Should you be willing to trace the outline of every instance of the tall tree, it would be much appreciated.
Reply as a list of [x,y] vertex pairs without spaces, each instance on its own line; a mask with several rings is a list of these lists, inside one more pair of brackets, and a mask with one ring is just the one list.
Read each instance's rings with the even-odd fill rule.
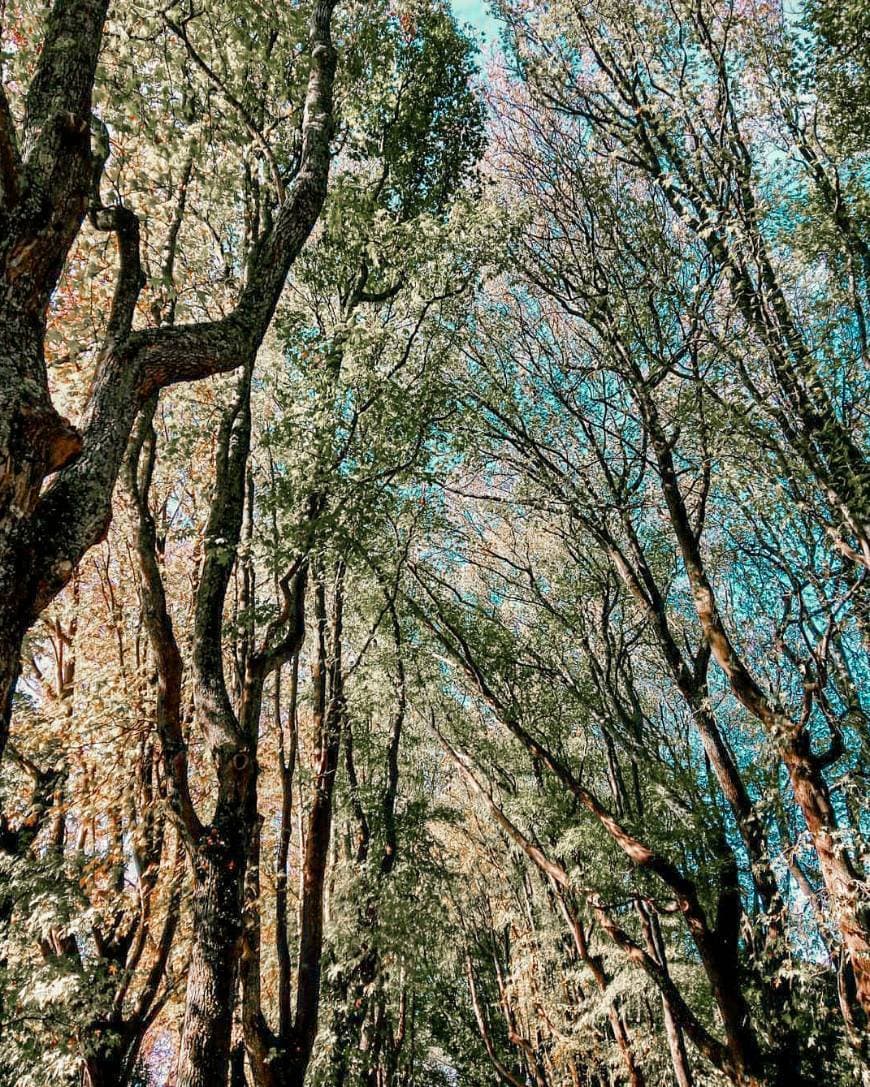
[[[4,285],[3,385],[13,393],[3,401],[1,432],[3,454],[0,487],[0,699],[1,745],[5,744],[24,633],[67,582],[86,551],[104,536],[111,514],[112,493],[137,413],[154,393],[167,386],[250,364],[268,328],[288,272],[316,222],[325,198],[330,161],[336,55],[330,33],[334,2],[314,3],[307,41],[310,60],[298,156],[292,176],[282,183],[278,206],[252,252],[247,280],[230,312],[218,320],[151,328],[134,325],[143,282],[139,217],[123,204],[104,205],[99,185],[109,153],[107,133],[93,117],[94,89],[108,3],[85,0],[56,0],[45,20],[43,46],[19,110],[2,95],[2,270]],[[79,429],[66,422],[52,403],[44,355],[47,315],[66,261],[87,213],[96,229],[114,233],[119,254],[114,293]]]

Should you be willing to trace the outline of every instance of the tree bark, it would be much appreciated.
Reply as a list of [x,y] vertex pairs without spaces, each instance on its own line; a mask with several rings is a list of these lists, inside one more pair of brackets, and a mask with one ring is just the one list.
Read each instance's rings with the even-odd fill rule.
[[777,745],[787,770],[795,799],[804,817],[855,980],[856,998],[866,1019],[870,1019],[870,927],[861,895],[867,887],[842,840],[824,771],[824,760],[812,753],[806,722],[812,707],[813,689],[805,683],[805,697],[801,720],[792,720],[761,688],[733,644],[725,628],[703,558],[698,535],[692,530],[680,488],[670,445],[659,420],[656,407],[648,395],[641,395],[639,401],[658,463],[663,494],[691,589],[695,608],[713,657],[727,678],[734,696],[765,728]]
[[[250,405],[251,365],[245,366],[236,397],[224,414],[218,439],[216,473],[197,594],[194,623],[193,671],[196,718],[214,765],[218,797],[212,819],[190,843],[194,877],[193,942],[189,966],[184,1018],[178,1060],[178,1087],[225,1087],[228,1078],[237,963],[241,946],[246,868],[252,836],[256,832],[257,800],[256,732],[244,730],[229,700],[223,664],[223,610],[233,564],[227,561],[223,548],[235,548],[240,541],[251,430]],[[249,720],[259,722],[256,709]]]
[[[6,740],[24,633],[70,578],[84,554],[103,538],[110,522],[112,494],[137,413],[153,393],[166,386],[231,370],[251,362],[268,328],[288,272],[320,214],[328,182],[336,57],[329,32],[335,0],[319,0],[313,5],[309,36],[312,58],[305,103],[299,169],[270,230],[252,254],[250,275],[231,315],[217,322],[132,330],[135,306],[144,281],[139,258],[139,223],[127,208],[103,208],[94,167],[103,165],[91,147],[91,96],[106,9],[105,0],[54,0],[36,74],[28,91],[21,153],[8,109],[0,110],[5,155],[0,216],[0,277],[4,287],[0,310],[0,385],[13,392],[0,404],[0,755]],[[121,255],[115,293],[80,434],[58,415],[49,398],[43,347],[47,308],[68,252],[80,228],[89,200],[95,226],[114,231]],[[55,471],[58,477],[43,491],[44,479]]]
[[193,944],[189,964],[184,1018],[178,1062],[178,1087],[218,1087],[227,1083],[230,1055],[236,967],[242,930],[243,888],[247,843],[239,813],[231,810],[215,819],[198,845],[194,858]]
[[252,919],[251,938],[242,966],[244,1025],[246,1046],[256,1087],[303,1087],[318,1031],[323,940],[323,901],[331,836],[334,787],[340,751],[344,702],[341,646],[343,623],[343,563],[339,563],[334,589],[331,628],[327,631],[326,591],[320,570],[314,574],[314,616],[318,639],[312,669],[312,679],[317,760],[302,864],[302,891],[295,1000],[292,1019],[286,1010],[281,1013],[277,1032],[270,1029],[260,1004],[260,978],[259,919]]

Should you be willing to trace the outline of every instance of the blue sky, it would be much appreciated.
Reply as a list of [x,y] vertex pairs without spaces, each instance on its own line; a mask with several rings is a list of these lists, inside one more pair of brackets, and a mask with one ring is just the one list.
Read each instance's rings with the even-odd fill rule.
[[460,23],[471,23],[476,28],[484,33],[487,41],[492,41],[497,37],[496,22],[489,13],[487,0],[452,0],[452,6],[455,14]]

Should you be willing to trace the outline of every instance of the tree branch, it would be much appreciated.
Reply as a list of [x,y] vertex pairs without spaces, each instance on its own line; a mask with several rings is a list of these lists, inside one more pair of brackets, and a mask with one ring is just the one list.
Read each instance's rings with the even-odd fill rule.
[[[33,518],[33,535],[47,543],[34,566],[28,611],[36,617],[68,581],[81,556],[104,536],[111,519],[111,494],[138,411],[154,391],[177,382],[195,380],[251,363],[271,320],[289,270],[317,221],[326,195],[331,153],[333,85],[337,57],[330,38],[330,22],[336,0],[318,0],[313,9],[309,35],[312,58],[304,112],[300,167],[272,229],[258,245],[251,262],[250,275],[233,312],[223,320],[132,331],[121,343],[107,343],[95,374],[91,396],[84,415],[84,444],[79,460],[65,468],[39,499]],[[57,6],[88,7],[88,0],[59,1]]]

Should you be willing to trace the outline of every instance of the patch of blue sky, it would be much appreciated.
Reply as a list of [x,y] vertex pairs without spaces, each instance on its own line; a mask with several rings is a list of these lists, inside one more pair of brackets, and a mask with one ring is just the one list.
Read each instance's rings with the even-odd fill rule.
[[487,0],[452,0],[452,8],[455,15],[460,24],[471,24],[478,33],[482,35],[485,41],[491,42],[497,39],[498,33],[498,22],[492,14]]

